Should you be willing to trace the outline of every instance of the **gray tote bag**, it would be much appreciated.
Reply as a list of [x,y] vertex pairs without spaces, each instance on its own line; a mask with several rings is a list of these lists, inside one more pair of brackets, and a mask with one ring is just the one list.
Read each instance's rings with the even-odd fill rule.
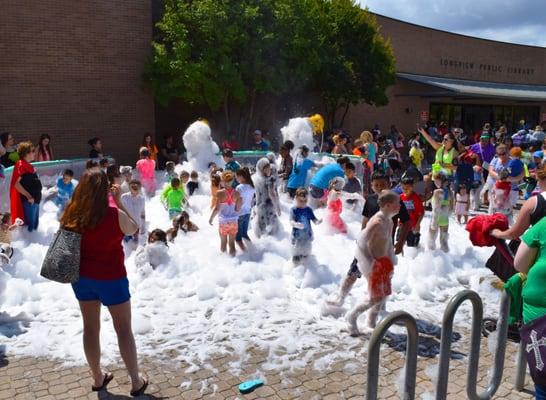
[[81,234],[63,229],[59,229],[49,247],[43,262],[40,275],[50,280],[61,283],[73,283],[79,280],[80,264],[81,238]]

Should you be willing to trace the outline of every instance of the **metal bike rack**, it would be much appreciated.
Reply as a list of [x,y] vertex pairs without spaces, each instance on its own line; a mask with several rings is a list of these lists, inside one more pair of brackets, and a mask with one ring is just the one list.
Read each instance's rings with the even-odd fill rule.
[[396,311],[389,314],[374,330],[371,337],[368,349],[367,395],[367,400],[376,400],[377,396],[379,369],[379,359],[381,342],[390,327],[397,322],[401,322],[405,325],[407,332],[405,372],[403,400],[413,400],[415,396],[417,357],[418,333],[416,321],[409,313],[402,311]]
[[473,308],[470,351],[468,360],[467,393],[469,400],[484,400],[491,399],[501,384],[504,366],[504,359],[507,341],[508,317],[510,302],[510,296],[504,291],[502,295],[497,329],[498,335],[498,341],[495,351],[495,359],[490,382],[485,391],[477,394],[477,377],[479,362],[481,331],[483,320],[483,306],[481,298],[476,292],[469,290],[464,290],[453,297],[449,303],[444,314],[441,338],[438,379],[436,393],[436,400],[444,400],[447,396],[447,388],[449,372],[449,366],[451,355],[451,339],[453,331],[453,322],[455,314],[462,303],[467,300],[471,301]]

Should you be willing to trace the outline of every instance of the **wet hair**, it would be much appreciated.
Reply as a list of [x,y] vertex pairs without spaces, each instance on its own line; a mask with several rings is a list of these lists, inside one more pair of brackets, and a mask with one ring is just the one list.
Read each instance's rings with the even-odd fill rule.
[[254,188],[254,185],[251,176],[250,171],[248,167],[243,167],[236,171],[236,176],[242,176],[245,180],[247,184]]
[[290,151],[294,149],[295,145],[294,145],[293,141],[289,140],[287,140],[282,144],[281,148],[284,148]]
[[349,162],[345,165],[345,169],[349,170],[356,171],[356,168],[354,163],[350,162]]
[[199,176],[197,171],[193,170],[192,172],[191,170],[190,177],[192,179],[197,179]]
[[308,196],[308,190],[306,188],[302,187],[301,187],[297,189],[295,193],[295,197],[306,196]]
[[229,158],[233,158],[233,151],[231,149],[227,148],[226,148],[222,150],[222,156],[225,157]]
[[89,145],[93,147],[95,146],[97,142],[101,141],[101,139],[97,137],[92,137],[94,138],[91,138],[88,142]]
[[378,199],[378,203],[381,208],[385,205],[395,203],[400,201],[399,195],[393,191],[391,190],[384,190],[379,194]]
[[406,176],[401,179],[401,184],[409,184],[413,185],[414,183],[414,179],[412,177]]
[[387,175],[386,175],[381,171],[374,171],[371,176],[371,180],[369,181],[382,180],[387,181],[388,183],[389,179]]
[[99,165],[97,161],[91,159],[86,162],[86,169],[90,169],[92,168],[99,167]]
[[173,178],[172,178],[170,183],[172,188],[179,186],[181,182],[179,178],[175,177]]
[[166,246],[167,244],[167,237],[166,232],[160,229],[155,229],[150,232],[150,233],[148,237],[148,244],[152,238],[156,241],[158,241],[163,242]]
[[62,176],[68,176],[72,177],[74,176],[74,172],[70,169],[65,169],[62,174],[64,175]]

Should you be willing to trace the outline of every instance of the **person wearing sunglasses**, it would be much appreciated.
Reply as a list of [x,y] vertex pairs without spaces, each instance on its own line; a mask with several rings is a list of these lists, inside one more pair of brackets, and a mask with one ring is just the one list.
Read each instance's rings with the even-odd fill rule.
[[453,162],[457,159],[458,153],[458,143],[455,137],[452,133],[447,133],[443,135],[443,139],[441,143],[436,141],[421,126],[417,129],[436,152],[435,155],[435,164],[439,165],[441,169],[445,170],[446,173],[450,178],[456,170],[456,162]]

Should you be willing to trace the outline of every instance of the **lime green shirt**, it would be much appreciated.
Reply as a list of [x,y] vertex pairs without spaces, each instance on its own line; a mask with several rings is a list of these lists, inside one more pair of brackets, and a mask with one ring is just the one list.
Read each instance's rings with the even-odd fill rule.
[[[446,165],[452,165],[453,161],[456,156],[456,151],[454,147],[449,150],[450,151],[445,152],[444,150],[444,146],[443,145],[436,151],[435,162],[438,164],[442,167]],[[452,175],[453,171],[449,169],[445,171],[448,175]]]
[[527,280],[522,292],[523,304],[523,315],[524,323],[527,323],[546,314],[546,218],[544,218],[532,227],[528,229],[522,237],[523,242],[532,248],[538,248],[536,260],[529,270],[527,276]]
[[182,211],[182,205],[185,199],[185,193],[181,185],[178,189],[171,188],[171,185],[167,185],[167,187],[163,191],[161,195],[161,199],[166,203],[168,210]]

